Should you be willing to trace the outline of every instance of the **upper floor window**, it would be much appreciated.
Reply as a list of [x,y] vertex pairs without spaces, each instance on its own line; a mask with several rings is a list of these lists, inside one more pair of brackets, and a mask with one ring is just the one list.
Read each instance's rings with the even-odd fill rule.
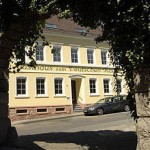
[[45,95],[45,78],[36,78],[36,94],[39,95]]
[[94,51],[91,49],[87,49],[87,56],[88,64],[93,64],[94,63],[93,54]]
[[78,63],[78,48],[73,48],[72,46],[71,51],[71,62],[74,63]]
[[63,79],[59,78],[56,78],[54,81],[55,91],[55,95],[63,94]]
[[36,61],[43,61],[44,59],[44,47],[42,46],[37,46],[36,51]]
[[25,77],[18,77],[16,83],[17,81],[16,85],[17,83],[17,96],[22,95],[26,95],[27,92],[26,91],[27,84],[26,86],[27,82],[26,84],[27,80]]
[[103,51],[102,49],[101,54],[101,61],[102,65],[107,65],[107,51]]
[[53,61],[56,62],[61,62],[61,46],[53,46]]
[[110,93],[110,88],[109,83],[110,85],[110,80],[108,79],[104,79],[103,82],[104,89],[104,93]]
[[92,94],[96,93],[96,79],[91,79],[89,80],[90,90],[90,94]]

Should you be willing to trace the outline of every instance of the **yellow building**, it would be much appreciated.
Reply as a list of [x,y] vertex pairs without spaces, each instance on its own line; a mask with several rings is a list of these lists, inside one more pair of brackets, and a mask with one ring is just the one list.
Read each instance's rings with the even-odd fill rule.
[[[26,119],[43,117],[55,115],[65,113],[72,113],[78,109],[90,104],[94,103],[100,99],[108,96],[117,95],[114,91],[114,76],[113,78],[114,67],[110,64],[110,60],[108,56],[108,52],[109,46],[105,43],[96,44],[93,39],[94,39],[93,34],[84,35],[72,32],[65,32],[65,30],[45,30],[45,35],[52,46],[44,46],[39,45],[35,53],[35,57],[37,64],[36,68],[33,68],[26,66],[23,67],[20,72],[16,73],[10,73],[9,84],[9,97],[10,117],[12,121]],[[117,86],[119,91],[121,95],[125,95],[127,91],[126,85],[123,77],[119,75],[117,82]],[[29,60],[26,56],[26,63],[28,64]]]

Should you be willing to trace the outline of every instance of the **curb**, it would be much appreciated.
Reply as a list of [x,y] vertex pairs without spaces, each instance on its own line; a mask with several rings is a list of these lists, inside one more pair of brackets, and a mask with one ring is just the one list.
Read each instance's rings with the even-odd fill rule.
[[65,114],[61,115],[48,117],[35,119],[23,120],[19,121],[15,121],[11,123],[12,125],[23,124],[29,123],[42,121],[51,120],[65,118],[73,117],[78,116],[80,116],[85,115],[81,112],[77,112],[75,113],[69,114]]

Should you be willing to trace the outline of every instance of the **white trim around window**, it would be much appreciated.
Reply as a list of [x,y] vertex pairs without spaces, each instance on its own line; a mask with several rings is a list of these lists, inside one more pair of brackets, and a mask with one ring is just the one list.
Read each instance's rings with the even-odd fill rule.
[[35,97],[48,97],[47,94],[47,81],[46,77],[36,77],[35,82]]
[[98,82],[96,78],[89,78],[89,92],[90,96],[95,96],[99,95],[98,90]]
[[103,81],[103,91],[104,95],[112,95],[112,88],[111,79],[108,78],[104,78]]
[[[73,45],[70,50],[70,62],[74,64],[79,64],[80,63],[80,57],[79,57],[79,47],[73,47]],[[74,51],[74,52],[73,51]],[[73,53],[72,53],[73,52]]]
[[[35,59],[37,63],[37,64],[41,64],[41,63],[45,62],[46,58],[44,57],[46,57],[45,52],[46,51],[45,46],[39,45],[38,45],[35,52]],[[37,55],[37,49],[39,49],[40,50],[39,53],[38,57]],[[42,53],[40,53],[40,51],[42,51]],[[37,60],[37,56],[38,58]]]
[[108,54],[108,50],[106,49],[100,49],[100,54],[101,58],[100,56],[101,60],[100,58],[101,62],[101,65],[105,67],[107,67],[109,64]]
[[87,48],[87,64],[91,65],[94,64],[95,64],[95,52],[93,48]]
[[57,44],[53,45],[53,57],[52,58],[54,63],[62,63],[63,61],[63,49],[62,45],[58,45]]
[[54,77],[54,97],[60,97],[65,96],[65,87],[63,86],[65,85],[64,81],[65,83],[64,78],[60,77],[56,77],[55,79]]
[[124,84],[124,80],[122,79],[117,79],[117,81],[120,81],[121,87],[121,92],[118,94],[123,95],[125,94]]
[[22,98],[25,97],[23,98],[29,97],[28,94],[28,87],[27,89],[28,85],[28,81],[27,77],[22,76],[18,76],[17,78],[16,76],[16,89],[15,87],[16,91],[15,89],[16,93],[15,91],[16,95],[15,93],[17,99],[18,98],[20,97]]

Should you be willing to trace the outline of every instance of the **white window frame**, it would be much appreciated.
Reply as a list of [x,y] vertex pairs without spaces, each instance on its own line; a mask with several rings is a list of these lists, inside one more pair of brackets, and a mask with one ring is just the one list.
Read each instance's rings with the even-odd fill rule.
[[[35,84],[36,85],[35,88],[36,97],[43,97],[47,96],[47,81],[46,77],[36,77]],[[44,79],[44,92],[46,93],[42,94],[38,94],[37,91],[37,79]]]
[[[79,63],[79,48],[77,47],[71,47],[71,63]],[[73,62],[72,59],[72,50],[76,50],[77,52],[77,62]]]
[[[121,79],[117,79],[116,82],[116,90],[117,94],[121,94],[122,92],[122,80]],[[119,86],[120,88],[119,89],[120,91],[118,93],[118,80],[120,84]]]
[[[104,78],[103,81],[103,89],[104,95],[112,95],[112,93],[111,80],[108,78]],[[106,93],[105,90],[104,83],[105,79],[107,82],[108,80],[109,92]]]
[[[36,63],[37,62],[44,62],[45,60],[45,49],[44,51],[45,47],[44,46],[38,45],[36,49],[35,56]],[[42,48],[43,54],[43,60],[37,60],[37,48],[40,48],[40,51]]]
[[[90,48],[87,48],[87,63],[90,64],[94,64],[95,63],[94,60],[95,60],[94,55],[94,49]],[[88,57],[88,52],[92,52],[92,55],[93,59],[92,57],[93,60],[92,61],[94,62],[90,63]]]
[[[90,95],[98,95],[98,86],[97,79],[95,78],[90,78],[89,81],[89,91]],[[95,81],[95,93],[91,93],[91,86],[90,82],[91,80]]]
[[[28,95],[28,88],[27,90],[28,84],[26,83],[28,83],[27,79],[28,81],[27,77],[21,76],[17,77],[16,78],[16,97],[27,97]],[[17,87],[18,83],[18,79],[25,79],[25,94],[18,94],[18,93],[17,90],[18,91]]]
[[55,54],[56,54],[54,49],[53,52],[54,50],[53,55],[53,62],[55,63],[59,63],[63,62],[62,53],[62,45],[53,45],[53,49],[55,47],[60,47],[60,51],[59,49],[60,53],[60,61],[58,61],[54,60]]
[[[104,66],[108,66],[109,62],[108,64],[108,50],[101,49],[103,50],[100,51],[101,55],[101,65]],[[106,53],[106,64],[103,64],[103,57],[102,53]]]
[[[54,79],[54,95],[57,96],[64,96],[65,91],[64,87],[65,83],[64,85],[64,79],[61,77],[57,77],[55,78]],[[55,88],[55,80],[61,80],[62,82],[62,93],[56,93]]]

